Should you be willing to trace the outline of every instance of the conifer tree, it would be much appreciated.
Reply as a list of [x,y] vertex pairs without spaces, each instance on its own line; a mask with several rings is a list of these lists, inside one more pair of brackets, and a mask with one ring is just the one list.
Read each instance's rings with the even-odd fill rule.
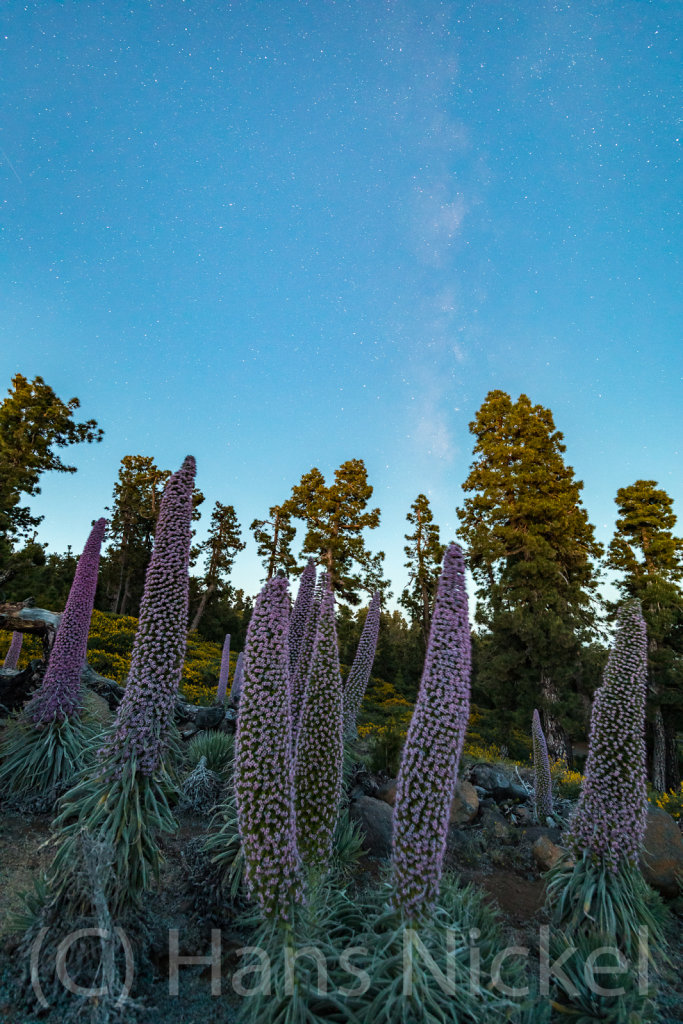
[[296,561],[291,551],[291,546],[296,533],[296,528],[292,526],[290,517],[285,504],[270,507],[268,520],[253,520],[250,527],[257,545],[257,552],[266,570],[266,579],[271,579],[277,570],[281,569],[288,575],[296,570]]
[[207,555],[207,560],[204,573],[200,580],[201,596],[190,626],[191,631],[197,629],[209,601],[220,588],[225,589],[237,554],[247,546],[241,539],[241,529],[233,505],[224,505],[217,501],[212,512],[210,529],[207,539],[198,546],[198,553]]
[[619,513],[613,538],[609,546],[607,565],[621,574],[617,585],[623,596],[640,600],[648,634],[648,700],[652,729],[652,782],[656,789],[678,788],[680,777],[676,738],[677,732],[683,729],[683,593],[680,588],[683,577],[683,540],[672,533],[677,521],[671,497],[652,480],[638,480],[631,485],[618,490],[616,498]]
[[408,560],[404,565],[408,569],[410,583],[409,587],[404,589],[399,600],[411,617],[412,621],[420,624],[425,644],[428,640],[431,621],[431,613],[438,583],[445,546],[440,541],[440,533],[438,525],[434,523],[429,500],[424,494],[419,494],[413,503],[406,517],[408,522],[414,529],[412,533],[404,535],[409,543],[403,548]]
[[306,524],[307,528],[300,557],[315,556],[328,573],[330,589],[346,602],[356,605],[360,602],[359,590],[373,593],[377,589],[386,596],[389,584],[382,576],[383,551],[372,555],[365,545],[363,530],[379,527],[380,508],[366,509],[374,490],[367,480],[367,472],[363,460],[354,459],[344,462],[335,472],[334,483],[328,486],[320,470],[314,466],[293,488],[291,497],[286,504],[289,513]]
[[575,479],[573,469],[565,464],[563,435],[556,430],[551,411],[530,401],[523,393],[515,403],[503,390],[490,391],[469,428],[475,438],[474,461],[463,487],[468,496],[458,513],[461,523],[458,533],[468,545],[468,561],[477,587],[477,621],[486,628],[478,679],[499,712],[502,730],[507,730],[514,721],[524,729],[535,706],[541,707],[550,756],[571,761],[571,733],[581,733],[585,726],[578,691],[588,687],[585,677],[584,645],[589,640],[595,616],[593,600],[598,579],[593,560],[603,553],[581,502],[582,482]]

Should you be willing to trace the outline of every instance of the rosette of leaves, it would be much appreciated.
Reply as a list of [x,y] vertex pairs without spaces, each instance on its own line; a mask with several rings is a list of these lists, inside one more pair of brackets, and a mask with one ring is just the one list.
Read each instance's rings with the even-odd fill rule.
[[96,725],[83,720],[81,673],[86,660],[88,634],[97,583],[101,546],[107,521],[102,517],[93,526],[80,558],[41,686],[6,731],[0,750],[0,786],[9,797],[31,796],[51,802],[58,793],[66,788],[86,764],[93,735],[97,732]]
[[344,692],[344,734],[351,739],[356,737],[356,722],[370,677],[375,656],[379,632],[381,602],[380,593],[376,592],[372,597],[354,659],[346,681]]
[[247,634],[243,681],[236,737],[234,779],[236,803],[245,861],[245,874],[249,892],[264,918],[289,920],[294,906],[302,899],[300,860],[297,849],[294,803],[294,769],[290,707],[288,631],[289,621],[289,598],[286,578],[278,576],[267,581],[257,598]]
[[79,903],[79,893],[74,889],[70,863],[77,857],[78,837],[83,828],[114,847],[112,890],[105,895],[113,912],[139,906],[141,895],[158,875],[162,858],[157,839],[160,832],[172,832],[177,827],[168,801],[177,793],[168,773],[165,758],[171,739],[173,713],[182,671],[188,620],[189,564],[193,484],[196,470],[194,457],[188,456],[179,470],[169,478],[162,497],[152,556],[148,567],[128,682],[113,726],[98,754],[98,763],[61,800],[56,824],[59,846],[50,870],[50,884],[57,897]]
[[336,629],[334,595],[328,590],[322,598],[318,616],[316,640],[296,745],[295,768],[295,804],[298,852],[306,866],[324,872],[327,868],[339,811],[343,764],[343,698]]
[[534,710],[532,722],[532,741],[534,765],[534,803],[537,820],[542,823],[553,813],[552,784],[549,759],[546,741],[543,731],[538,710]]

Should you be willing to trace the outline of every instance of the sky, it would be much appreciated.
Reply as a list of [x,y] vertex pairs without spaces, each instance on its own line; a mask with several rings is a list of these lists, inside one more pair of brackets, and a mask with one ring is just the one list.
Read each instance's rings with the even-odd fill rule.
[[122,456],[141,453],[174,470],[188,453],[198,459],[197,483],[206,496],[200,539],[215,501],[234,505],[248,545],[233,569],[233,583],[255,595],[263,574],[248,525],[285,497],[314,465],[329,479],[346,459],[364,459],[382,524],[366,536],[370,550],[383,549],[395,593],[406,585],[403,550],[407,511],[419,492],[427,493],[444,541],[454,539],[474,442],[467,426],[492,388],[552,409],[599,540],[608,543],[614,529],[616,490],[640,478],[653,479],[671,495],[683,522],[681,289],[680,6],[667,0],[589,0],[524,4],[422,0],[129,0],[128,4],[75,0],[3,1],[0,14],[0,395],[16,373],[43,377],[62,399],[80,398],[82,418],[95,418],[106,433],[102,443],[67,450],[77,474],[47,474],[32,509],[45,517],[39,534],[52,551],[82,550],[92,520],[106,513]]

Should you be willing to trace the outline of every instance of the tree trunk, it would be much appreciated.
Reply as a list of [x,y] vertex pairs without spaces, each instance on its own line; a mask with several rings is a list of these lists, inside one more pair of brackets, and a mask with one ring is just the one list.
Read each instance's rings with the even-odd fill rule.
[[653,787],[660,793],[666,792],[666,740],[661,706],[657,705],[654,715],[653,726],[653,741],[651,774]]
[[190,626],[190,632],[196,630],[203,615],[209,599],[216,589],[216,584],[212,583],[206,588],[201,597],[200,602]]
[[126,609],[129,597],[130,597],[130,575],[126,575],[124,590],[122,597],[118,614],[122,615],[126,615]]
[[675,729],[672,724],[665,722],[664,726],[665,738],[665,764],[666,768],[665,775],[666,788],[671,789],[678,790],[681,783],[681,779],[678,752],[677,734]]
[[62,615],[43,609],[28,607],[26,601],[18,604],[0,604],[0,629],[29,633],[39,636],[42,642],[44,659],[47,664],[54,640]]
[[547,676],[541,676],[541,692],[544,699],[545,707],[543,711],[543,723],[549,757],[551,764],[555,761],[560,760],[564,761],[569,768],[573,767],[573,758],[572,747],[569,737],[558,719],[552,710],[553,705],[557,703],[557,694],[555,686]]

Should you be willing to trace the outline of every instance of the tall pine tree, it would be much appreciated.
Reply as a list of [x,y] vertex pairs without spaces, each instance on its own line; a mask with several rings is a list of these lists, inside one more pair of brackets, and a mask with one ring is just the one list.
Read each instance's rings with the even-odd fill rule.
[[461,524],[458,533],[468,545],[468,559],[477,589],[477,620],[484,628],[478,680],[500,715],[501,738],[513,723],[526,730],[535,705],[541,707],[550,755],[572,761],[571,737],[585,732],[584,707],[579,695],[588,686],[585,650],[595,618],[594,594],[598,582],[594,561],[603,554],[581,502],[582,482],[575,479],[573,469],[565,465],[563,435],[556,429],[550,409],[532,403],[524,393],[514,403],[508,394],[497,389],[489,393],[469,428],[475,438],[474,461],[463,487],[469,495],[458,513]]
[[219,590],[227,588],[229,577],[236,555],[247,546],[241,539],[241,528],[233,505],[224,505],[217,501],[212,512],[210,529],[207,538],[198,548],[198,553],[206,555],[205,571],[199,582],[200,596],[190,627],[191,631],[197,629],[209,602]]
[[638,480],[632,485],[619,489],[615,500],[619,509],[615,533],[608,550],[607,565],[621,574],[618,587],[624,597],[640,599],[648,637],[648,709],[652,731],[651,777],[654,787],[661,791],[679,786],[680,771],[677,747],[677,732],[683,729],[683,593],[680,586],[683,576],[683,540],[672,533],[677,521],[671,497],[652,480]]
[[300,557],[306,560],[313,555],[327,572],[331,589],[344,600],[355,605],[360,603],[359,590],[370,594],[379,589],[385,599],[388,595],[389,583],[383,577],[382,564],[384,552],[372,555],[365,545],[363,530],[376,528],[380,521],[380,508],[365,510],[374,490],[367,480],[367,472],[363,460],[354,459],[344,462],[335,472],[334,483],[328,486],[320,470],[315,467],[294,486],[286,507],[289,513],[306,524],[307,529]]
[[253,520],[250,527],[257,545],[257,551],[266,571],[266,580],[270,580],[278,569],[282,569],[287,575],[296,569],[296,560],[291,551],[291,546],[297,530],[291,523],[291,518],[285,505],[276,505],[269,508],[269,520]]
[[409,587],[404,589],[399,600],[410,616],[412,621],[418,623],[421,627],[425,645],[428,640],[431,622],[431,615],[439,579],[445,546],[440,541],[440,533],[438,525],[434,523],[433,516],[428,498],[423,494],[419,494],[413,503],[406,517],[409,524],[414,528],[412,533],[404,535],[409,543],[403,548],[408,560],[405,565],[409,573]]

